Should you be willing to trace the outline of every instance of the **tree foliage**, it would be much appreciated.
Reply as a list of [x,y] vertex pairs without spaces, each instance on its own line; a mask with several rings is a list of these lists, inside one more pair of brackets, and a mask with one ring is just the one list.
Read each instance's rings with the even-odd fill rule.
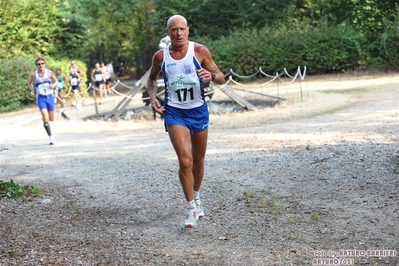
[[52,57],[60,59],[65,58],[73,59],[86,58],[90,55],[90,51],[85,47],[88,40],[88,35],[87,33],[88,29],[87,25],[90,20],[83,11],[81,13],[82,5],[80,1],[69,0],[71,1],[62,1],[58,6],[60,14],[59,16],[54,18],[57,25],[56,37],[53,48],[48,52]]
[[32,101],[26,94],[27,76],[31,70],[30,63],[37,55],[48,56],[51,67],[61,66],[65,72],[70,60],[80,60],[81,67],[90,71],[96,62],[113,60],[115,65],[123,61],[130,71],[139,77],[150,68],[152,55],[158,48],[159,40],[164,37],[167,19],[172,15],[179,14],[186,16],[190,27],[190,38],[208,45],[215,59],[224,71],[234,68],[248,74],[260,67],[269,72],[280,71],[283,67],[294,69],[299,65],[307,65],[310,73],[325,73],[372,68],[399,68],[398,49],[399,33],[397,0],[247,0],[237,1],[229,0],[221,1],[199,0],[194,3],[189,0],[121,0],[117,1],[101,0],[49,0],[45,1],[29,0],[10,1],[0,0],[0,94],[1,111],[18,108]]
[[383,35],[382,36],[381,41],[384,48],[385,55],[388,61],[388,64],[397,70],[399,69],[399,5],[396,9],[397,11],[394,17],[394,21],[386,20],[385,21],[385,31]]
[[0,58],[10,58],[23,55],[34,55],[47,54],[54,44],[57,34],[58,27],[54,19],[60,15],[59,11],[56,6],[57,0],[51,0],[44,2],[32,0],[16,1],[0,0],[0,31]]
[[202,36],[207,36],[216,39],[222,36],[227,36],[232,32],[239,29],[260,29],[267,25],[271,25],[277,20],[283,20],[286,8],[293,0],[243,0],[239,1],[231,0],[219,1],[199,0],[194,3],[189,0],[154,0],[154,6],[156,10],[154,15],[155,21],[156,33],[161,36],[165,34],[166,23],[168,18],[173,15],[178,14],[185,16],[189,21],[190,29],[190,33],[193,37]]
[[151,9],[151,2],[138,0],[123,0],[119,1],[97,0],[89,0],[82,2],[82,9],[86,11],[86,15],[90,18],[88,29],[88,39],[86,45],[88,49],[92,52],[90,59],[90,65],[94,65],[95,61],[107,61],[111,60],[128,62],[130,65],[135,60],[139,68],[141,58],[148,59],[145,55],[149,54],[148,46],[155,43],[151,38],[151,30],[147,21],[147,14]]

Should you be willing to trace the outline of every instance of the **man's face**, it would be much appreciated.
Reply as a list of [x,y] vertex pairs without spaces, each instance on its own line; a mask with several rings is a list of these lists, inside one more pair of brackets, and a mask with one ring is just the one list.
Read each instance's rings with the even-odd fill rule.
[[167,30],[167,33],[169,36],[173,45],[178,46],[180,46],[186,44],[188,40],[189,32],[189,28],[187,25],[186,21],[183,19],[177,18],[172,22]]
[[36,63],[37,67],[39,70],[43,70],[45,67],[45,62],[42,60],[38,60]]

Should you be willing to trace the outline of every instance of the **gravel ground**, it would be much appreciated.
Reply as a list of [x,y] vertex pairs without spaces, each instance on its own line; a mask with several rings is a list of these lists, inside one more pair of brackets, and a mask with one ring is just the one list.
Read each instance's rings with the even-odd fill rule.
[[[142,108],[142,99],[132,100],[131,113],[118,121],[81,120],[95,111],[90,102],[80,110],[65,108],[70,120],[59,117],[50,125],[56,137],[56,145],[49,146],[37,109],[0,116],[0,180],[12,179],[22,185],[32,185],[43,190],[41,195],[9,200],[0,199],[0,265],[289,265],[336,264],[340,258],[342,265],[399,265],[397,253],[399,249],[399,82],[395,75],[346,76],[308,77],[305,83],[263,87],[259,92],[280,96],[288,99],[272,107],[261,108],[262,96],[240,92],[242,96],[260,105],[257,111],[225,112],[226,95],[217,90],[213,98],[205,177],[201,193],[206,215],[192,231],[183,229],[185,202],[177,175],[177,160],[161,120],[147,120],[152,114],[148,108]],[[121,99],[115,95],[100,106],[100,112],[110,111]]]

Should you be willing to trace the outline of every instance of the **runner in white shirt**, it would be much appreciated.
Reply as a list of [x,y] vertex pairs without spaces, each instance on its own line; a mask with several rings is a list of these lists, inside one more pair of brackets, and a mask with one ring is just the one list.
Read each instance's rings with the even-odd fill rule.
[[54,138],[51,131],[49,122],[54,120],[54,111],[55,107],[54,98],[54,89],[57,87],[58,81],[52,71],[48,70],[45,66],[46,62],[43,57],[38,57],[35,61],[36,67],[37,65],[37,70],[31,73],[29,78],[28,85],[30,90],[30,94],[32,97],[36,94],[36,101],[42,116],[43,124],[49,138],[49,144],[54,146]]
[[[147,81],[147,88],[153,110],[164,115],[165,126],[179,161],[179,177],[187,203],[187,211],[184,221],[184,228],[192,228],[196,226],[198,218],[204,217],[204,210],[202,206],[199,193],[204,175],[204,164],[207,142],[209,118],[209,113],[205,99],[203,82],[212,81],[218,84],[224,84],[224,76],[213,60],[210,52],[205,46],[188,40],[189,28],[186,20],[183,16],[175,15],[168,19],[166,31],[171,40],[171,44],[156,52],[153,57],[150,75]],[[156,98],[157,90],[157,78],[161,71],[164,75],[165,91],[165,102],[162,107]]]

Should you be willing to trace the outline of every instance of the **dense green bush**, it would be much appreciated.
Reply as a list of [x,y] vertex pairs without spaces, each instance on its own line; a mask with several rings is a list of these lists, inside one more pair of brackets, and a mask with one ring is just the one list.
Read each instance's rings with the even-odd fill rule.
[[394,21],[385,21],[385,31],[382,37],[381,43],[382,43],[384,51],[385,51],[386,59],[389,65],[395,69],[399,69],[399,6],[398,6],[396,15]]
[[230,36],[214,41],[207,38],[198,38],[197,41],[207,45],[219,67],[226,73],[231,68],[237,73],[244,75],[254,74],[260,67],[266,72],[271,74],[282,71],[285,68],[290,71],[296,71],[298,66],[306,66],[309,74],[314,74],[333,73],[350,70],[357,70],[368,67],[371,63],[367,53],[365,52],[367,47],[367,39],[351,27],[344,24],[337,26],[329,26],[325,24],[316,28],[308,25],[303,25],[295,27],[282,26],[273,28],[267,27],[259,31],[253,30],[247,30],[234,32]]
[[29,74],[32,70],[32,66],[35,59],[27,57],[21,57],[8,60],[1,61],[0,64],[0,113],[5,112],[17,110],[21,109],[28,104],[34,100],[29,96],[28,83]]
[[[29,74],[36,69],[34,57],[19,57],[0,61],[0,113],[15,111],[22,109],[35,103],[35,98],[31,97],[28,87]],[[70,60],[66,60],[56,61],[49,57],[46,57],[46,67],[54,72],[55,72],[56,68],[61,68],[64,75],[68,75],[70,63]],[[84,73],[87,74],[87,67],[82,61],[76,60],[76,62],[81,68]],[[82,78],[82,89],[86,89],[87,77],[85,74]]]

